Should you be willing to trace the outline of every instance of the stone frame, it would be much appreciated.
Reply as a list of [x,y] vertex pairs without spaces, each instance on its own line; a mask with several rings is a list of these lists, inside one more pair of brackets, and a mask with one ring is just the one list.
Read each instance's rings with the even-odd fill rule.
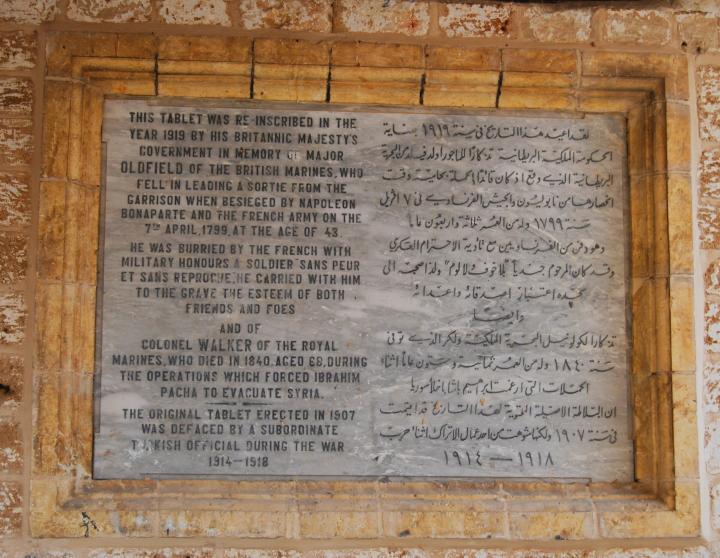
[[[692,230],[687,59],[677,55],[589,51],[485,48],[224,36],[210,37],[142,34],[58,33],[48,36],[38,234],[34,449],[31,488],[31,528],[33,537],[82,537],[81,510],[90,514],[104,537],[237,537],[263,539],[360,539],[418,545],[430,539],[503,540],[492,544],[511,546],[515,540],[541,540],[688,537],[701,535],[695,387]],[[632,367],[636,481],[630,484],[508,481],[323,481],[95,480],[91,479],[95,312],[101,148],[100,133],[105,95],[183,97],[498,109],[621,113],[627,118],[631,253]]]

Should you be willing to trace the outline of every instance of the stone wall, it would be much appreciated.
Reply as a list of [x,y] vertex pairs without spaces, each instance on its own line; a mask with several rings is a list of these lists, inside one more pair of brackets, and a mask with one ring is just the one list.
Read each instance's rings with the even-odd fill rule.
[[[588,5],[498,4],[376,0],[3,0],[0,10],[0,538],[0,555],[13,556],[282,556],[470,556],[499,558],[544,557],[685,558],[720,556],[720,446],[720,93],[720,4],[715,0],[686,0]],[[71,79],[64,77],[73,51],[88,57],[150,58],[150,68],[134,74],[94,76],[126,84],[124,92],[145,87],[163,94],[230,96],[246,87],[258,98],[325,101],[328,94],[328,68],[338,68],[332,82],[334,99],[341,102],[518,107],[575,108],[579,98],[566,88],[588,70],[603,76],[623,76],[622,69],[634,64],[633,76],[663,75],[672,142],[666,156],[677,162],[666,190],[674,222],[692,222],[694,227],[669,227],[672,264],[679,272],[669,305],[679,308],[694,298],[695,313],[676,313],[672,327],[681,331],[687,346],[673,346],[673,359],[687,358],[680,370],[697,370],[698,428],[673,432],[676,439],[700,440],[699,455],[684,455],[683,467],[700,469],[703,538],[679,536],[672,520],[656,525],[653,538],[638,539],[632,530],[583,541],[585,534],[606,528],[584,519],[579,531],[538,538],[534,533],[553,531],[546,525],[517,528],[511,521],[486,541],[471,528],[481,518],[440,509],[432,515],[397,515],[398,529],[389,530],[366,524],[370,514],[344,515],[341,526],[332,512],[294,520],[299,526],[274,531],[272,517],[261,515],[269,523],[216,532],[214,525],[180,526],[181,541],[139,515],[125,512],[125,501],[110,496],[101,529],[82,526],[82,507],[57,513],[44,474],[64,464],[72,450],[73,403],[66,398],[47,396],[45,364],[54,359],[53,370],[76,370],[60,348],[86,333],[82,315],[65,316],[66,308],[51,292],[64,289],[78,298],[91,297],[88,281],[45,281],[66,278],[69,260],[76,271],[81,252],[68,238],[81,242],[87,207],[50,179],[67,175],[67,147],[74,129],[43,126],[44,116],[70,111]],[[151,71],[162,57],[198,62],[225,60],[225,76],[211,83]],[[675,414],[686,412],[685,401],[694,399],[695,376],[685,375],[673,401]],[[298,49],[282,47],[297,39],[319,42],[323,47]],[[507,75],[508,96],[501,97],[497,76]],[[54,390],[62,392],[70,376],[59,375]],[[192,36],[218,37],[216,42],[183,41]],[[430,70],[454,71],[435,82]],[[532,67],[531,75],[513,75],[514,70]],[[55,521],[60,538],[47,538]],[[289,76],[285,65],[303,66]],[[69,184],[92,182],[84,175]],[[278,523],[285,523],[286,512],[278,512]],[[120,495],[126,488],[121,483],[113,488]],[[692,171],[682,163],[692,157]],[[212,507],[224,513],[220,501]]]

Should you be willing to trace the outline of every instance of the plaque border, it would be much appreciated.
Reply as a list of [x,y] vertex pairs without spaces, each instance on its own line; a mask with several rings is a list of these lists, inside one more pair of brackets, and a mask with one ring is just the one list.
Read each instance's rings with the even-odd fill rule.
[[[236,36],[219,37],[71,33],[51,33],[47,63],[38,231],[38,267],[34,378],[36,393],[31,498],[31,529],[34,537],[81,537],[80,510],[89,512],[106,537],[199,537],[218,536],[284,540],[336,538],[418,544],[432,539],[499,540],[498,545],[511,545],[513,540],[603,539],[700,536],[693,324],[693,280],[687,60],[677,55],[561,50],[551,54],[558,59],[572,55],[575,66],[541,63],[540,51],[512,48],[466,49],[484,56],[450,56],[457,49],[433,45],[399,45]],[[419,107],[460,107],[474,109],[618,113],[626,117],[630,229],[631,367],[635,446],[635,482],[627,484],[496,480],[352,481],[300,480],[95,480],[91,479],[98,221],[103,99],[112,95],[258,100]],[[408,55],[404,60],[388,54],[388,48]]]

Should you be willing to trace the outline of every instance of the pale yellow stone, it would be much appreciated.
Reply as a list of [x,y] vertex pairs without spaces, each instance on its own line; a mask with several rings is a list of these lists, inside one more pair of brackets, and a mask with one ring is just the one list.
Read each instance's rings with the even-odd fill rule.
[[[500,52],[498,49],[484,48],[447,47],[438,46],[429,46],[427,49],[426,62],[427,68],[448,69],[487,70],[500,71]],[[333,51],[333,59],[336,54]]]
[[515,513],[511,511],[509,520],[511,536],[523,540],[559,540],[591,538],[595,535],[592,512],[586,511],[579,511],[575,512],[569,511],[540,511],[536,512]]
[[656,349],[656,358],[655,367],[657,372],[670,372],[672,368],[671,359],[671,343],[670,300],[669,277],[657,277],[653,280],[655,293],[655,327]]
[[309,101],[321,102],[325,100],[327,93],[328,67],[317,65],[258,64],[255,68],[254,94],[256,98],[272,100]]
[[689,172],[690,168],[691,149],[690,115],[688,106],[680,103],[668,102],[666,107],[667,113],[667,163],[669,171]]
[[574,85],[575,79],[572,75],[544,72],[514,72],[510,71],[503,74],[503,86],[512,87],[533,87],[541,89],[554,88],[568,88]]
[[301,538],[316,539],[340,538],[347,539],[365,539],[378,537],[378,511],[372,512],[340,511],[330,511],[328,512],[305,512],[300,515],[299,524]]
[[69,141],[69,127],[70,95],[71,87],[69,83],[49,80],[45,84],[44,107],[44,121],[42,155],[42,171],[44,177],[67,177],[67,172]]
[[699,475],[697,424],[697,407],[695,379],[694,375],[673,374],[672,381],[673,426],[674,452],[674,474],[676,479],[697,479]]
[[206,98],[223,98],[246,99],[250,97],[250,78],[243,76],[234,76],[180,75],[159,75],[158,80],[158,95]]
[[433,83],[427,83],[424,90],[423,105],[427,106],[448,107],[465,107],[488,108],[494,107],[497,95],[497,85],[476,85]]
[[302,64],[319,65],[329,65],[331,43],[323,41],[314,41],[295,39],[276,39],[263,38],[255,40],[254,57],[256,63]]
[[582,71],[585,76],[624,76],[636,78],[641,77],[656,77],[664,79],[667,97],[673,99],[687,99],[689,90],[688,83],[687,61],[684,56],[667,54],[645,53],[641,55],[624,52],[594,51],[587,51],[582,53]]
[[65,183],[58,181],[43,181],[40,186],[40,211],[38,227],[38,274],[41,278],[53,280],[62,279],[63,269],[65,223]]
[[[399,68],[423,68],[425,57],[422,45],[375,43],[362,41],[344,42],[332,43],[332,66],[392,67]],[[468,63],[477,62],[477,54],[468,54]],[[432,54],[428,55],[430,60],[436,60],[438,56],[443,57],[444,53],[440,52],[433,58]],[[453,55],[445,55],[445,59]],[[434,67],[429,62],[429,67]]]
[[670,286],[671,316],[671,335],[672,367],[673,371],[692,371],[695,367],[694,332],[693,327],[694,323],[693,300],[693,285],[691,277],[671,277]]
[[[245,37],[231,37],[195,36],[185,35],[187,36],[169,36],[161,38],[158,48],[158,55],[161,60],[175,60],[208,61],[249,63],[251,59],[252,41]],[[260,44],[261,40],[256,41]]]
[[548,72],[566,74],[576,74],[578,69],[578,61],[575,51],[571,50],[546,50],[526,48],[507,48],[502,51],[503,70],[507,71],[528,72]]
[[693,239],[692,216],[692,189],[688,175],[671,174],[668,178],[667,187],[668,196],[667,213],[669,236],[670,271],[674,274],[681,273],[693,273]]
[[555,88],[549,88],[538,90],[537,88],[511,87],[506,87],[503,82],[499,98],[499,108],[510,109],[530,109],[553,110],[571,110],[576,108],[576,99],[574,95],[569,93],[567,89]]

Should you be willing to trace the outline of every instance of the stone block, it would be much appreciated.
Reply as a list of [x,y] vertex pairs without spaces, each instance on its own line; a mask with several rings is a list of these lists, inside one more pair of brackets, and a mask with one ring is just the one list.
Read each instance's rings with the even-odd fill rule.
[[255,63],[295,64],[324,65],[329,65],[331,44],[329,42],[292,39],[256,39],[254,50]]
[[442,70],[427,70],[423,99],[423,105],[428,106],[471,107],[494,107],[496,103],[499,72],[489,71]]
[[24,226],[29,224],[30,220],[29,214],[30,206],[28,182],[30,177],[22,173],[12,174],[0,172],[0,226]]
[[5,78],[0,80],[0,112],[17,113],[27,116],[32,112],[33,104],[33,88],[31,80],[22,78]]
[[[159,38],[155,35],[150,35],[144,34],[140,35],[130,34],[119,34],[117,40],[117,56],[127,58],[154,58],[158,52]],[[169,40],[174,37],[164,37],[164,40]]]
[[27,246],[28,240],[26,235],[21,233],[5,232],[0,231],[0,285],[12,285],[24,280],[26,274],[26,270],[28,258],[27,251]]
[[57,11],[57,0],[4,0],[3,4],[3,8],[0,12],[0,21],[15,23],[36,25],[44,22],[51,21],[55,18]]
[[480,538],[493,538],[502,537],[506,531],[506,518],[504,512],[473,512],[451,511],[393,511],[383,511],[382,517],[383,533],[385,537],[395,537],[462,538],[473,536]]
[[18,356],[7,354],[0,354],[0,408],[16,408],[22,400],[24,381],[24,363],[22,358]]
[[695,375],[673,374],[672,379],[672,416],[673,432],[672,438],[674,445],[674,476],[679,479],[697,479],[699,475],[697,424],[697,409]]
[[506,87],[503,82],[500,93],[499,102],[499,108],[512,109],[534,109],[557,110],[573,110],[576,106],[576,100],[573,94],[568,89],[556,88],[546,88],[539,90],[537,88],[513,87]]
[[332,29],[332,2],[328,0],[243,0],[239,1],[240,21],[241,26],[246,29],[286,29],[284,30],[330,33]]
[[588,8],[570,9],[564,7],[560,9],[543,6],[531,6],[524,11],[520,26],[523,37],[533,41],[560,43],[583,43],[588,42],[591,36],[591,30],[592,10]]
[[391,68],[337,67],[333,69],[330,87],[330,101],[338,103],[400,104],[419,104],[421,75],[421,70]]
[[506,71],[529,72],[546,72],[570,74],[577,72],[578,63],[576,53],[569,50],[548,50],[526,49],[503,49],[503,69]]
[[23,503],[21,483],[11,482],[0,482],[0,536],[7,537],[14,537],[20,535],[22,523],[22,509]]
[[433,46],[428,46],[426,53],[426,67],[430,69],[486,70],[500,71],[500,50],[491,48],[468,48]]
[[720,364],[710,363],[706,363],[703,376],[704,411],[710,413],[720,414]]
[[300,537],[314,539],[342,538],[349,539],[365,539],[378,537],[378,517],[377,512],[307,512],[301,514],[299,520]]
[[672,10],[654,9],[603,9],[597,14],[602,22],[599,28],[601,40],[615,44],[667,45],[671,42],[674,23]]
[[511,511],[509,520],[511,536],[518,539],[531,540],[543,539],[548,540],[564,540],[588,538],[594,536],[593,514],[588,511],[541,511],[517,513]]
[[158,77],[158,94],[162,95],[207,98],[222,98],[247,99],[250,95],[250,78],[241,76],[213,76],[191,75],[166,75]]
[[[653,261],[655,277],[666,277],[670,272],[671,258],[676,265],[682,267],[687,259],[692,260],[691,253],[686,255],[678,253],[676,249],[671,256],[671,247],[669,242],[670,234],[668,197],[672,194],[674,207],[672,216],[675,229],[674,233],[681,239],[689,225],[691,232],[692,208],[687,222],[681,223],[677,221],[685,207],[686,200],[682,199],[676,201],[674,197],[682,195],[681,180],[688,178],[684,175],[674,175],[669,178],[663,174],[657,174],[652,178],[653,190],[653,197],[652,202],[654,207],[652,214],[653,239],[649,243],[653,252],[654,261]],[[669,193],[669,182],[672,182],[672,192]],[[692,231],[690,236],[692,245]]]
[[320,102],[324,101],[327,95],[328,75],[328,66],[315,65],[256,64],[255,69],[254,94],[255,98],[270,100],[311,101]]
[[693,284],[690,277],[671,277],[670,284],[671,330],[672,371],[691,371],[695,369],[693,293]]
[[638,78],[647,77],[663,78],[665,87],[665,93],[668,99],[687,100],[689,92],[689,83],[687,69],[687,60],[685,56],[671,54],[647,53],[640,56],[636,54],[624,52],[598,51],[582,52],[582,71],[584,76],[626,77]]
[[65,208],[66,186],[64,182],[56,181],[43,181],[40,186],[40,210],[38,228],[38,274],[41,278],[55,280],[61,279],[63,274],[63,267],[65,232]]
[[335,31],[362,33],[385,33],[400,34],[410,36],[422,36],[428,33],[430,22],[430,9],[427,3],[414,2],[406,0],[341,0],[334,6],[337,12]]
[[720,141],[720,66],[716,66],[705,65],[699,67],[698,74],[697,98],[698,114],[701,140]]
[[32,160],[33,148],[33,138],[32,121],[26,118],[9,118],[0,118],[0,164],[12,166],[29,166]]
[[699,166],[699,178],[700,186],[699,190],[700,196],[706,196],[711,198],[720,200],[720,149],[706,149],[701,152]]
[[230,26],[231,22],[225,0],[161,0],[158,11],[161,19],[164,23],[172,24],[193,25],[211,25]]
[[713,295],[720,296],[720,260],[715,260],[709,264],[704,275],[705,293]]
[[158,55],[161,60],[207,61],[230,62],[250,62],[252,46],[251,40],[244,37],[219,37],[197,36],[168,36],[161,39],[158,48]]
[[36,58],[36,37],[35,33],[20,31],[4,31],[0,33],[0,70],[19,70],[30,69],[35,66]]
[[502,4],[475,4],[449,3],[440,5],[440,10],[438,23],[442,32],[449,37],[503,37],[508,36],[512,13],[512,7]]
[[166,536],[193,537],[220,536],[251,538],[276,538],[285,536],[286,530],[286,512],[221,511],[186,510],[188,511],[175,511],[163,512],[159,523],[164,526]]
[[22,473],[23,467],[22,442],[21,431],[17,422],[8,419],[0,420],[0,471],[7,473],[18,474]]
[[715,415],[711,417],[707,416],[705,423],[704,441],[705,459],[705,464],[706,470],[709,474],[714,475],[720,474],[720,417]]
[[[670,273],[693,273],[693,238],[692,215],[692,187],[688,175],[671,174],[668,178],[667,187],[667,208],[669,239]],[[662,225],[656,222],[656,226]]]
[[687,105],[672,102],[668,102],[666,107],[667,123],[667,133],[669,140],[667,143],[667,162],[668,170],[673,171],[689,172],[690,168],[691,152],[691,129],[689,109]]
[[705,302],[705,323],[704,346],[706,350],[715,353],[720,352],[720,305],[716,302]]
[[715,205],[708,201],[704,200],[700,200],[697,215],[701,248],[706,249],[720,249],[720,206]]
[[708,51],[715,51],[720,45],[720,38],[718,34],[718,18],[714,16],[701,13],[692,13],[690,14],[677,14],[676,18],[678,25],[679,39],[682,45],[686,47],[691,53],[702,53]]
[[18,345],[24,341],[25,335],[26,306],[23,295],[19,293],[6,293],[0,295],[0,347],[4,345]]
[[110,33],[52,33],[47,35],[46,54],[47,75],[58,75],[67,77],[71,72],[74,57],[115,57],[117,52],[117,35]]
[[151,0],[70,0],[67,10],[67,16],[70,20],[85,22],[130,23],[148,22],[151,18],[152,12]]
[[46,177],[67,177],[68,168],[70,109],[71,93],[73,86],[67,82],[47,81],[45,88],[44,124],[42,158],[42,175]]
[[332,44],[332,66],[389,67],[406,68],[424,68],[424,62],[423,46],[418,45],[371,43],[358,41],[352,42],[338,42]]

